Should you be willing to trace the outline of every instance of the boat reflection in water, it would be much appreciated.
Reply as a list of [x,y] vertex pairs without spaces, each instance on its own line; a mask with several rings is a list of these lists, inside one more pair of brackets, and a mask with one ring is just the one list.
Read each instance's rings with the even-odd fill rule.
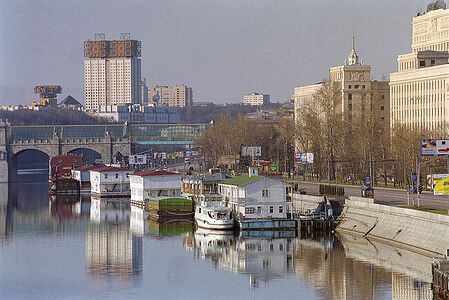
[[130,288],[136,283],[141,282],[142,268],[142,237],[138,235],[133,234],[130,228],[130,211],[129,198],[122,199],[118,198],[109,199],[105,198],[100,199],[92,197],[91,201],[90,216],[91,223],[88,225],[86,235],[86,271],[90,276],[89,285],[92,289],[101,290]]
[[[267,282],[273,279],[285,277],[288,274],[294,272],[294,238],[277,238],[278,232],[265,232],[263,236],[252,237],[234,236],[232,232],[216,231],[198,228],[193,237],[185,236],[183,240],[184,247],[189,250],[194,252],[194,256],[204,259],[211,260],[215,267],[227,269],[233,272],[250,275],[250,287],[258,287],[260,281]],[[268,233],[272,235],[271,237],[267,236]]]

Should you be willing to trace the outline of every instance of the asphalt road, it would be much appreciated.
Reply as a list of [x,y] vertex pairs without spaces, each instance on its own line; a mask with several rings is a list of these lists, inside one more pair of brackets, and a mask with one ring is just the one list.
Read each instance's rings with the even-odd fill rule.
[[[375,188],[375,202],[378,203],[390,205],[407,205],[407,195],[405,191],[406,190],[383,188]],[[429,192],[425,192],[421,194],[420,205],[426,207],[441,209],[449,209],[449,196],[435,196]],[[319,183],[299,182],[299,188],[305,190],[307,195],[319,195]],[[344,185],[345,192],[345,196],[360,196],[361,192],[360,187],[356,186],[350,186]],[[417,194],[411,194],[410,197],[411,204],[416,204],[417,198]]]

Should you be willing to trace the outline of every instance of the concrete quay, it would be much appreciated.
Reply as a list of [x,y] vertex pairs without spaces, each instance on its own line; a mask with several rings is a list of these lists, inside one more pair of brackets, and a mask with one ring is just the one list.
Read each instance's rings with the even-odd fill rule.
[[348,232],[358,234],[371,239],[377,239],[403,247],[408,248],[430,255],[445,255],[449,246],[449,216],[396,207],[374,203],[374,199],[370,199],[358,197],[351,197],[345,201],[344,209],[339,219],[339,223],[335,231]]

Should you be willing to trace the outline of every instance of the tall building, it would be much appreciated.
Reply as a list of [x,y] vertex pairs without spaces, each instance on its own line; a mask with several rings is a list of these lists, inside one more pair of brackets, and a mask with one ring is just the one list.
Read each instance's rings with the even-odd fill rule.
[[121,34],[121,40],[105,40],[103,34],[96,34],[96,41],[84,41],[84,74],[85,96],[85,109],[90,112],[96,112],[101,105],[121,105],[129,103],[136,104],[141,102],[141,61],[139,57],[141,56],[141,42],[136,40],[131,40],[128,34]]
[[248,94],[243,96],[243,103],[246,105],[252,105],[257,106],[262,105],[266,105],[270,103],[270,95],[266,94],[252,93],[253,94]]
[[429,5],[426,13],[413,17],[412,52],[398,56],[398,72],[390,73],[390,101],[391,111],[390,115],[391,125],[401,124],[420,129],[440,130],[449,124],[449,40],[449,12],[442,1],[438,1]]
[[192,88],[184,85],[180,85],[178,86],[169,87],[167,86],[158,86],[148,89],[148,94],[149,104],[160,105],[164,105],[174,107],[187,107],[193,105],[193,97]]
[[[379,81],[371,80],[371,66],[363,64],[355,49],[354,38],[353,39],[352,49],[345,64],[341,66],[333,67],[329,69],[329,81],[337,85],[341,95],[341,103],[338,103],[337,109],[341,111],[347,120],[351,121],[354,116],[359,115],[364,112],[364,107],[370,107],[374,110],[385,130],[389,130],[389,86],[387,81]],[[295,88],[293,96],[295,107],[295,118],[297,121],[299,117],[298,113],[302,105],[308,103],[313,103],[314,99],[314,94],[323,86],[323,82],[311,85],[303,86]]]

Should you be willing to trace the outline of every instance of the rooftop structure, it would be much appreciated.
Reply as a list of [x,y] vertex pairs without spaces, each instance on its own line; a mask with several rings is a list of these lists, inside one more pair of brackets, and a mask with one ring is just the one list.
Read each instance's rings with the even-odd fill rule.
[[105,40],[104,34],[96,34],[93,41],[89,40],[84,42],[84,56],[90,58],[107,58],[130,57],[141,57],[141,42],[137,40],[131,40],[129,33],[121,33],[121,40]]

